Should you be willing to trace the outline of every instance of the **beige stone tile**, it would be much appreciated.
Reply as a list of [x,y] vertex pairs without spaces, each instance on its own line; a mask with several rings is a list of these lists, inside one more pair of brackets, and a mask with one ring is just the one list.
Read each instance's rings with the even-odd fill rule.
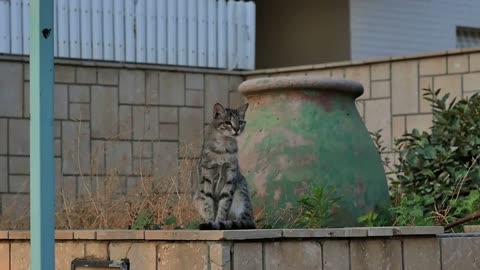
[[455,97],[457,101],[462,98],[462,89],[461,75],[448,75],[444,76],[434,77],[434,83],[435,89],[442,89],[440,93],[440,97],[448,93],[450,94],[448,101],[447,99],[447,104],[449,104]]
[[447,60],[448,62],[448,73],[450,74],[467,72],[469,68],[468,64],[469,63],[468,56],[468,55],[457,55],[453,56],[448,56]]
[[393,115],[399,114],[416,113],[418,112],[418,95],[419,97],[418,89],[417,61],[402,61],[392,63],[392,111]]
[[365,100],[365,122],[367,129],[371,132],[375,132],[381,129],[381,135],[387,149],[391,149],[391,129],[392,123],[391,116],[390,103],[390,99],[380,99],[376,100]]
[[397,240],[391,240],[383,239],[381,240],[352,240],[350,243],[350,252],[351,270],[383,270],[387,269],[394,270],[399,270],[403,269],[402,264],[402,256],[401,241]]
[[31,255],[30,252],[30,244],[27,242],[13,242],[10,246],[10,269],[13,270],[30,270],[31,261],[30,260]]
[[345,78],[351,80],[357,81],[363,85],[364,91],[363,95],[358,98],[361,99],[368,99],[370,96],[370,71],[369,66],[357,66],[353,67],[350,67],[346,68],[345,73]]
[[[268,242],[264,244],[264,265],[266,270],[283,269],[321,269],[323,264],[322,259],[322,248],[320,243],[312,241],[284,241],[280,242]],[[295,260],[291,259],[295,257]]]
[[252,270],[262,269],[262,242],[234,242],[233,261],[233,269],[237,269]]
[[389,97],[390,95],[390,81],[373,81],[372,83],[371,81],[372,93],[372,98],[380,98]]
[[142,230],[100,230],[96,232],[96,239],[99,240],[143,240],[144,238],[144,231]]
[[470,72],[476,71],[480,71],[480,53],[472,53],[474,54],[470,54]]
[[8,242],[0,242],[0,269],[4,270],[8,270],[11,269],[10,266],[10,243]]
[[433,58],[429,58],[420,60],[420,62],[419,67],[420,67],[419,71],[420,75],[436,75],[445,74],[447,71],[447,64],[446,57],[435,57]]
[[430,127],[432,126],[433,122],[433,115],[431,114],[424,114],[420,115],[408,115],[406,118],[406,126],[407,132],[411,132],[415,128],[421,132],[425,131],[428,132],[430,131]]
[[390,63],[380,63],[376,64],[372,64],[371,67],[371,79],[374,80],[386,80],[390,79]]
[[[162,242],[157,246],[158,254],[158,269],[184,269],[207,270],[209,265],[209,249],[208,245],[204,242],[190,242]],[[178,254],[182,254],[182,256],[178,256]]]
[[420,79],[420,85],[419,89],[420,95],[420,112],[432,112],[431,103],[430,101],[425,100],[424,95],[426,91],[422,89],[433,89],[434,91],[438,88],[434,88],[433,79],[433,77],[423,77],[421,78]]
[[56,243],[55,248],[55,270],[71,270],[71,262],[76,258],[80,258],[84,257],[84,245],[85,244],[71,241],[65,242]]
[[392,119],[392,145],[394,144],[394,140],[397,139],[401,138],[403,134],[405,134],[406,131],[405,116],[393,116]]
[[480,90],[480,72],[476,72],[474,73],[464,74],[463,77],[463,91],[467,91],[465,92],[472,91],[476,91]]
[[349,245],[348,240],[334,240],[332,241],[324,241],[322,245],[323,249],[323,259],[324,257],[323,266],[323,270],[349,270],[349,260],[345,259],[345,255],[349,253]]

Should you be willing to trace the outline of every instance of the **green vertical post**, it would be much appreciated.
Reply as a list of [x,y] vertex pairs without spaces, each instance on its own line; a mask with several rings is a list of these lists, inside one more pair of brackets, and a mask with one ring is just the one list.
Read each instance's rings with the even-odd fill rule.
[[53,14],[53,0],[30,0],[30,113],[31,117],[30,126],[30,200],[31,222],[31,270],[55,270],[54,207],[55,199],[54,158],[54,97],[53,93],[54,79]]

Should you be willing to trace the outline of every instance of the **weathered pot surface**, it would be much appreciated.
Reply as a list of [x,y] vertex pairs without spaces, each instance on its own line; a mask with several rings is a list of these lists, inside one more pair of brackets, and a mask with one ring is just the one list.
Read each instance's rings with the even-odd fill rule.
[[245,81],[239,86],[239,90],[247,99],[250,104],[246,117],[246,127],[239,139],[240,166],[243,173],[251,184],[253,201],[256,207],[265,209],[267,218],[278,221],[277,226],[286,226],[290,217],[277,215],[292,205],[296,204],[297,198],[313,186],[330,186],[336,189],[337,194],[341,196],[340,206],[336,211],[335,217],[330,226],[353,226],[358,224],[357,218],[371,210],[383,209],[389,205],[387,182],[380,157],[355,106],[355,99],[363,93],[362,85],[353,81],[313,76],[285,77],[263,78]]

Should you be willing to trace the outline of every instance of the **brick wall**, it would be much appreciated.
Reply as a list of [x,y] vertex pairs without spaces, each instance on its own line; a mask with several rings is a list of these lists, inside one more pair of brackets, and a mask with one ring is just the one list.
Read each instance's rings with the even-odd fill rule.
[[[180,269],[267,270],[296,269],[349,270],[421,269],[436,270],[477,269],[480,250],[480,235],[442,234],[443,227],[392,227],[388,228],[360,228],[303,230],[203,231],[56,231],[56,270],[69,270],[72,259],[85,257],[98,260],[120,260],[126,257],[130,260],[131,269],[153,270],[158,269]],[[20,231],[0,231],[0,270],[30,270],[30,256],[29,233]]]
[[[177,164],[187,158],[194,158],[198,156],[199,145],[203,138],[203,126],[211,119],[211,108],[215,102],[236,105],[242,101],[241,95],[235,91],[242,78],[239,73],[197,69],[185,69],[162,67],[58,60],[55,67],[55,158],[57,189],[69,190],[68,196],[81,196],[88,189],[97,189],[104,175],[115,175],[120,183],[120,191],[124,192],[138,181],[140,176],[152,175],[159,178],[175,175],[178,171]],[[21,210],[28,207],[29,175],[29,67],[27,58],[1,56],[0,61],[0,211],[13,208]]]
[[388,149],[383,155],[388,157],[392,160],[397,160],[390,148],[394,145],[394,140],[400,136],[406,131],[410,131],[414,128],[421,130],[428,130],[432,122],[432,116],[430,104],[422,98],[422,88],[431,87],[435,89],[442,88],[443,93],[450,93],[450,99],[466,97],[480,91],[480,48],[462,50],[407,56],[386,58],[367,61],[342,62],[336,63],[254,71],[245,73],[247,79],[263,77],[305,75],[317,75],[351,79],[362,83],[365,89],[364,93],[357,101],[357,107],[367,127],[371,131],[383,129],[382,133],[384,144]]

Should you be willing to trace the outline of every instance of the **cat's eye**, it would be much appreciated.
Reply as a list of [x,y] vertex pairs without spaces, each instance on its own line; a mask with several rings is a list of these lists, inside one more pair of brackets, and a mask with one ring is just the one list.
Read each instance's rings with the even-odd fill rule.
[[246,122],[242,120],[240,120],[239,123],[241,125],[245,124]]
[[230,121],[226,121],[225,124],[229,125],[233,125],[232,124]]

